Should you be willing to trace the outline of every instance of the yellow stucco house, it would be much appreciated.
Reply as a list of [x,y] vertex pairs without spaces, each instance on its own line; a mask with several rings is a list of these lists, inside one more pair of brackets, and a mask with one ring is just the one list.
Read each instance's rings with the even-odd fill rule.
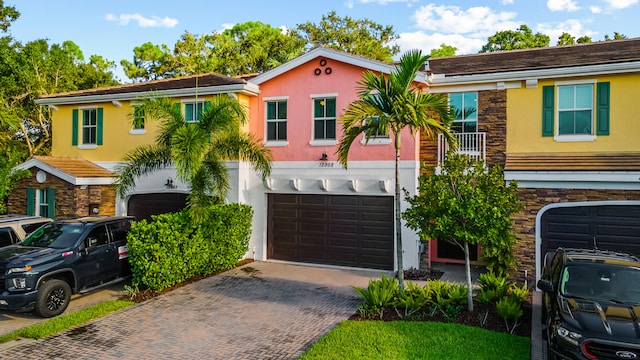
[[[636,104],[640,97],[640,38],[567,46],[480,54],[431,59],[427,66],[429,91],[449,94],[451,104],[460,110],[455,123],[461,151],[483,158],[490,166],[499,165],[505,168],[505,181],[517,181],[525,208],[515,219],[518,240],[515,249],[518,268],[529,281],[537,279],[545,253],[560,246],[610,249],[640,253],[640,121]],[[423,141],[423,161],[437,166],[445,147],[441,142]],[[427,257],[433,261],[445,261],[456,254],[434,240]]]

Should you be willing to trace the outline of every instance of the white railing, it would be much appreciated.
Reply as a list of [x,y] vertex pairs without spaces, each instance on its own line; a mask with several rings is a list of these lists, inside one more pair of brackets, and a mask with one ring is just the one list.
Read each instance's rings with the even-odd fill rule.
[[[458,147],[456,153],[466,154],[475,160],[482,161],[486,161],[486,133],[477,133],[457,133],[453,134],[458,143]],[[438,134],[438,159],[437,167],[440,168],[445,156],[449,149],[449,144],[443,136],[442,134]]]

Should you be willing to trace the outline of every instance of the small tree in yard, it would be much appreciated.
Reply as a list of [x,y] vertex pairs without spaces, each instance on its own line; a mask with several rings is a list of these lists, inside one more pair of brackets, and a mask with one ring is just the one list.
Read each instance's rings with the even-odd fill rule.
[[522,204],[516,194],[517,185],[513,182],[505,184],[502,169],[497,165],[488,170],[484,163],[471,160],[466,156],[458,154],[449,154],[444,161],[441,173],[436,175],[424,174],[419,177],[418,195],[405,198],[411,207],[402,214],[410,228],[417,230],[422,240],[439,239],[459,246],[465,253],[466,278],[468,293],[468,310],[473,311],[472,293],[469,254],[469,245],[481,244],[487,256],[484,260],[490,270],[503,272],[515,263],[512,248],[515,238],[512,233],[513,222],[511,216],[521,210]]

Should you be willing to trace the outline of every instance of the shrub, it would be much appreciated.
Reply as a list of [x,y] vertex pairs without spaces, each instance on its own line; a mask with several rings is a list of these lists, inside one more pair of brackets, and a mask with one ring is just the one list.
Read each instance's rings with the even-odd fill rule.
[[366,318],[377,316],[381,319],[385,308],[392,305],[395,298],[398,294],[398,283],[396,278],[388,278],[383,274],[380,280],[371,279],[366,289],[357,287],[353,287],[356,292],[361,296],[364,302],[360,307],[359,310],[362,316]]
[[205,220],[195,225],[186,209],[180,212],[153,216],[151,223],[144,220],[134,223],[128,235],[128,243],[131,267],[133,275],[132,286],[160,290],[197,275],[208,275],[218,271],[232,268],[247,251],[251,231],[252,207],[235,203],[211,206],[204,214]]
[[[509,333],[513,333],[513,332],[518,324],[518,321],[523,314],[522,306],[519,301],[511,297],[506,297],[496,302],[496,307],[498,314],[505,322],[506,328]],[[508,324],[512,320],[512,325]]]
[[495,299],[504,297],[506,295],[509,288],[509,283],[507,277],[493,272],[488,272],[480,274],[478,281],[482,291],[487,291],[492,290],[495,295]]
[[529,293],[529,291],[524,284],[521,288],[517,286],[518,285],[512,284],[509,288],[508,296],[516,301],[522,305],[523,304],[527,301],[527,297]]
[[[410,281],[407,281],[405,291],[399,294],[396,299],[392,304],[398,314],[402,319],[413,315],[430,302],[430,296],[428,290],[424,287],[415,284]],[[399,309],[403,310],[402,313]]]

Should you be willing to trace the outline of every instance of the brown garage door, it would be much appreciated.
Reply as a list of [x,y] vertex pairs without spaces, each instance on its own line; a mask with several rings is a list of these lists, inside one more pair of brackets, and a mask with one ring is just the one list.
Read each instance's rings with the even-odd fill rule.
[[593,249],[596,245],[599,249],[629,252],[640,256],[640,205],[600,205],[594,206],[558,207],[547,210],[541,217],[541,255],[560,247],[572,247]]
[[127,205],[127,214],[130,215],[135,216],[137,220],[145,219],[150,220],[152,215],[181,211],[186,205],[186,200],[187,194],[181,193],[156,193],[154,194],[140,194],[131,196]]
[[389,270],[393,269],[393,237],[394,232],[393,197],[383,196],[355,196],[296,194],[268,194],[268,257],[272,259],[344,266],[381,269]]

